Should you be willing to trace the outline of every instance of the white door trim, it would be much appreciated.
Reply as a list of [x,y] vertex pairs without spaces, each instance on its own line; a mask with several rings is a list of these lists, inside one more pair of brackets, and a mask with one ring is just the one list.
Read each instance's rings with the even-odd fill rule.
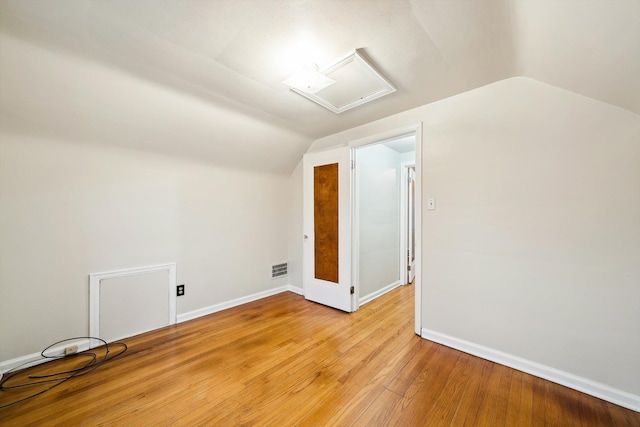
[[422,177],[423,161],[422,157],[423,141],[423,124],[421,121],[415,128],[416,139],[415,137],[415,146],[416,150],[415,155],[416,190],[415,199],[415,222],[416,244],[416,250],[415,254],[416,260],[415,264],[416,268],[415,275],[415,333],[420,335],[422,330],[422,289],[423,285],[422,276],[422,220],[423,216],[422,201],[422,186],[423,182]]

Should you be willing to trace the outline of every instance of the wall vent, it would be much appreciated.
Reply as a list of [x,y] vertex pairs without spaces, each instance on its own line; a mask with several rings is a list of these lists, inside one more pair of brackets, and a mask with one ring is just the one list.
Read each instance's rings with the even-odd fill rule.
[[271,274],[271,278],[274,279],[282,277],[287,276],[288,272],[288,262],[283,262],[285,263],[281,263],[272,265]]

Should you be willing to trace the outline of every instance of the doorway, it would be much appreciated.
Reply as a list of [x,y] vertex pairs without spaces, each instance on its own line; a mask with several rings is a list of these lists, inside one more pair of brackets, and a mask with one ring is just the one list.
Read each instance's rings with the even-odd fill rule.
[[413,282],[415,278],[415,259],[416,247],[415,224],[415,195],[416,182],[415,161],[413,162],[402,163],[401,207],[402,231],[402,250],[401,257],[402,277],[404,278],[405,284],[409,284]]
[[[356,187],[366,181],[361,178],[358,182],[356,172],[360,166],[357,159],[358,150],[366,146],[397,143],[403,138],[407,137],[411,139],[414,149],[414,198],[413,255],[414,265],[411,270],[415,273],[415,333],[421,335],[421,321],[421,175],[422,123],[413,126],[352,141],[346,146],[305,154],[303,165],[303,266],[302,277],[305,298],[345,311],[354,311],[367,301],[359,295],[373,299],[406,281],[400,266],[406,261],[405,244],[399,240],[409,241],[408,237],[398,229],[394,242],[396,283],[388,283],[386,289],[379,289],[368,293],[366,288],[361,289],[362,282],[360,276],[365,270],[360,269],[361,259],[359,252],[361,246],[360,235],[363,229],[360,225],[358,216],[364,208],[358,206],[358,198],[362,197],[362,189]],[[321,256],[318,248],[323,245],[323,237],[315,227],[317,214],[323,215],[321,205],[314,197],[322,169],[328,165],[337,165],[338,173],[337,193],[331,198],[338,201],[338,262],[336,266],[339,272],[337,283],[318,274],[316,263],[316,255]],[[401,218],[400,205],[397,201],[394,208],[396,217]],[[396,169],[393,173],[396,180],[401,174],[401,169]],[[396,188],[400,194],[400,178]],[[372,253],[373,259],[380,254]],[[374,188],[373,195],[377,194]]]
[[408,165],[415,166],[415,133],[356,147],[355,152],[354,253],[354,273],[359,305],[365,304],[402,285],[407,284],[407,271],[412,269],[407,265],[409,253],[407,251],[408,244],[415,241],[408,232],[410,225],[408,219],[410,197],[408,192],[412,187],[407,181]]

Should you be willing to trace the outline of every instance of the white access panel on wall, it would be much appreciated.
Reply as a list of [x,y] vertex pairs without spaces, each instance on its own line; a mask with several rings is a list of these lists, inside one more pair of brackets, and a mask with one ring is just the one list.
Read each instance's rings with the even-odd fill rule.
[[94,274],[90,274],[90,335],[109,342],[136,335],[176,323],[176,268],[174,263]]

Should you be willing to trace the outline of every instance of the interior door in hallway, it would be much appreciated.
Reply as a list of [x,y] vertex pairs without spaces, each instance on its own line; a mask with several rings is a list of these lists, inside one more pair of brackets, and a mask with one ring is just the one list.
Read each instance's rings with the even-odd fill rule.
[[348,146],[334,149],[306,154],[303,161],[303,286],[306,299],[348,312],[355,311],[351,272],[351,150]]
[[408,170],[408,190],[407,229],[407,283],[413,282],[415,278],[415,268],[416,270],[415,261],[416,244],[415,233],[415,198],[416,178],[415,167],[410,167]]

